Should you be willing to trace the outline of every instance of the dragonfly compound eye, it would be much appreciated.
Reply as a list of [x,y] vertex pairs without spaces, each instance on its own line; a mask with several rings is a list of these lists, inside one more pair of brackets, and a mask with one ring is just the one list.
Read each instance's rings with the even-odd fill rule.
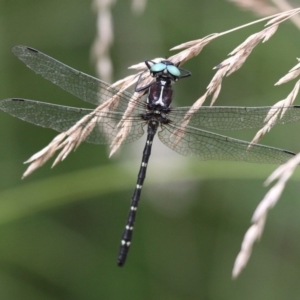
[[161,72],[165,70],[166,68],[167,67],[165,63],[159,62],[161,63],[157,63],[153,65],[150,69],[150,72],[153,73]]
[[176,66],[172,65],[167,65],[167,69],[170,74],[174,77],[179,78],[181,74],[180,71]]

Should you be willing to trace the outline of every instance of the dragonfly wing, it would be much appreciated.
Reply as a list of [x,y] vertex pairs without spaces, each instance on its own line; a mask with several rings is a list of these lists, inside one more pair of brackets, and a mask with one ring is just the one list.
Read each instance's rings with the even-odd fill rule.
[[[17,45],[12,48],[12,52],[31,69],[36,73],[39,74],[56,85],[77,97],[85,101],[98,106],[112,97],[121,90],[117,88],[113,88],[110,84],[72,68],[53,58],[39,51],[29,47]],[[129,101],[136,105],[141,105],[138,99],[133,99],[131,94],[125,91],[123,91],[120,96],[118,110],[123,112],[126,108]]]
[[158,134],[159,138],[166,146],[179,153],[186,156],[195,156],[202,160],[219,160],[244,161],[254,163],[261,163],[280,164],[285,162],[295,154],[289,151],[257,144],[253,144],[248,150],[250,143],[240,140],[191,127],[182,128],[168,123]]
[[[54,129],[59,132],[67,131],[71,127],[88,115],[94,111],[90,109],[86,109],[64,106],[31,100],[23,99],[8,99],[0,101],[0,110],[25,121],[42,127]],[[81,124],[83,127],[91,125],[91,122],[96,123],[92,130],[86,139],[87,142],[98,144],[110,144],[119,132],[121,128],[116,126],[122,118],[122,114],[117,112],[102,112],[104,113],[97,114],[91,119]],[[144,134],[143,127],[145,123],[139,116],[128,117],[128,122],[124,123],[122,128],[127,129],[128,135],[123,143],[127,143],[132,142],[140,138]]]
[[[211,107],[201,107],[197,110],[193,110],[189,107],[181,107],[172,109],[168,116],[174,124],[180,124],[184,117],[188,117],[189,121],[188,125],[192,127],[219,130],[235,130],[255,128],[259,128],[265,125],[265,120],[267,115],[271,116],[278,112],[278,108],[268,107],[223,107],[213,106]],[[300,120],[300,106],[289,106],[284,108],[285,114],[281,117],[280,112],[278,117],[274,119],[274,124],[281,124],[298,121]]]

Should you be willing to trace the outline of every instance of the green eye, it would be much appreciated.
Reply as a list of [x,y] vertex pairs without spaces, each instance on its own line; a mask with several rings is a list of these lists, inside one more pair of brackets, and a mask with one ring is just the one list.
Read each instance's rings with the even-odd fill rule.
[[175,77],[180,77],[181,74],[180,71],[176,66],[172,65],[167,65],[167,69],[170,74]]
[[154,64],[150,69],[150,72],[153,73],[159,72],[163,71],[166,67],[167,66],[163,63],[158,63]]
[[162,72],[166,74],[167,76],[167,73],[171,75],[176,78],[180,78],[181,74],[179,68],[172,64],[167,64],[164,62],[159,62],[161,63],[156,63],[150,68],[150,72],[153,73],[158,73]]

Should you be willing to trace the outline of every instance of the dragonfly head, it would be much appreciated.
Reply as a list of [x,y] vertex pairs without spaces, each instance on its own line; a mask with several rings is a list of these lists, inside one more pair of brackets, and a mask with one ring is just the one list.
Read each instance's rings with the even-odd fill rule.
[[[170,86],[171,82],[175,82],[179,80],[180,79],[191,76],[191,72],[189,72],[189,71],[179,67],[179,63],[175,64],[170,61],[166,60],[162,60],[159,62],[155,62],[150,60],[146,60],[145,63],[152,77],[156,79],[156,82],[166,83]],[[137,92],[138,92],[149,89],[152,85],[153,83],[148,84],[144,86],[142,86],[141,82],[143,81],[142,76],[143,72],[140,76],[136,85],[135,90]]]
[[166,60],[163,60],[157,63],[153,61],[149,60],[146,60],[145,63],[150,72],[151,76],[155,78],[168,79],[175,82],[182,78],[186,77],[191,76],[191,73],[185,69],[179,68],[179,64],[175,64],[170,61]]
[[171,62],[166,60],[164,60],[158,63],[154,63],[152,66],[148,65],[147,66],[149,69],[151,74],[154,78],[158,78],[160,77],[172,80],[172,81],[176,81],[181,77],[181,73],[178,67]]

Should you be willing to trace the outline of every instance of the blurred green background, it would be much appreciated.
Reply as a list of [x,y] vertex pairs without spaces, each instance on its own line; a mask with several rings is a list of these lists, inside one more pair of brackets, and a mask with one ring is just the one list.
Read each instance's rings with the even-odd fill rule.
[[[145,137],[131,145],[125,145],[113,158],[108,159],[108,147],[83,144],[63,162],[50,171],[50,162],[22,182],[20,177],[27,167],[21,163],[54,139],[56,132],[25,123],[0,111],[0,299],[164,299],[273,299],[298,299],[300,292],[299,280],[300,276],[299,171],[295,174],[274,210],[270,213],[262,240],[255,246],[253,255],[247,267],[237,280],[231,281],[231,271],[244,234],[249,225],[253,211],[268,189],[263,186],[263,182],[276,166],[250,164],[235,162],[202,162],[195,159],[182,157],[168,149],[156,139],[154,145],[135,228],[134,239],[125,268],[116,267],[117,253],[140,163]],[[91,8],[91,1],[1,0],[0,5],[0,98],[20,97],[80,107],[90,107],[32,72],[9,51],[13,45],[22,44],[33,47],[81,71],[95,75],[90,49],[96,34],[96,15]],[[172,55],[167,50],[178,44],[241,25],[257,18],[250,12],[241,11],[231,3],[221,0],[185,0],[148,1],[144,14],[133,14],[130,1],[117,1],[112,10],[115,40],[111,50],[115,80],[134,73],[126,67],[147,59]],[[292,90],[293,82],[277,88],[272,85],[296,63],[299,47],[299,32],[288,20],[270,41],[256,48],[241,70],[225,79],[217,105],[257,106],[271,105],[285,97]],[[258,25],[223,37],[205,47],[201,54],[183,66],[194,74],[190,79],[182,81],[175,86],[175,105],[189,106],[203,93],[214,73],[211,69],[225,58],[227,54],[252,33],[263,28]],[[295,123],[275,128],[262,142],[268,145],[299,152],[298,134],[300,125]],[[230,136],[251,140],[256,131],[229,132]]]

